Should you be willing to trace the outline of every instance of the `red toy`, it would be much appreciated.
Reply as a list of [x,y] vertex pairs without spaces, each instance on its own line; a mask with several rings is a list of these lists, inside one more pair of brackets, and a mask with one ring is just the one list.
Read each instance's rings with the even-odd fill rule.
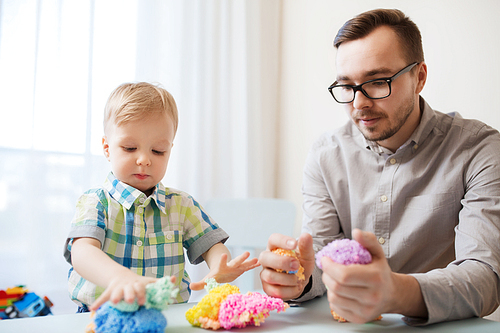
[[18,287],[9,288],[5,290],[0,290],[0,319],[9,319],[27,317],[43,316],[51,314],[50,308],[53,305],[47,297],[41,298],[34,293],[30,292],[23,286],[16,286]]

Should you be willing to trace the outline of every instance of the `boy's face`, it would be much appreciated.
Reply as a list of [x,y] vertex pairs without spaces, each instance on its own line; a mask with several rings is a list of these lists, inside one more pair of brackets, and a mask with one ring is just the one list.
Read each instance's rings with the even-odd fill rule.
[[146,119],[128,122],[119,126],[113,123],[108,124],[106,128],[106,134],[102,140],[104,154],[111,163],[111,168],[115,176],[121,181],[143,192],[148,196],[152,193],[154,186],[159,183],[165,174],[174,138],[174,125],[169,115],[155,115]]

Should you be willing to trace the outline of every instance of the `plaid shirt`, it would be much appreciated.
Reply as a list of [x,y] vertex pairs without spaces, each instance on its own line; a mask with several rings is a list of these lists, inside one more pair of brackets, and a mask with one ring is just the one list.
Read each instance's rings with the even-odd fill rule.
[[[77,210],[71,225],[71,229],[66,242],[64,256],[71,265],[71,246],[74,238],[85,237],[95,238],[101,242],[101,248],[110,258],[139,275],[160,278],[164,276],[176,276],[176,284],[180,291],[177,297],[177,302],[187,302],[190,296],[189,277],[185,269],[184,247],[186,249],[190,262],[196,264],[203,261],[202,254],[219,242],[223,242],[229,237],[203,210],[201,206],[190,196],[183,192],[163,187],[161,183],[157,184],[151,196],[147,198],[144,193],[120,181],[110,172],[102,188],[91,189],[82,195],[77,204]],[[90,305],[105,290],[82,278],[72,267],[69,273],[69,291],[71,299],[81,306],[83,304]]]

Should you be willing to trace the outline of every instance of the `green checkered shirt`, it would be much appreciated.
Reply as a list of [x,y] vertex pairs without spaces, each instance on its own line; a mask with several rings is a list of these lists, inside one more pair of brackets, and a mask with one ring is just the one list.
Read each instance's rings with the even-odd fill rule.
[[[161,183],[157,184],[151,196],[147,197],[144,193],[120,181],[110,172],[102,188],[90,189],[79,198],[69,234],[66,242],[64,256],[71,265],[71,246],[74,238],[85,237],[95,238],[101,242],[101,248],[110,258],[139,275],[160,278],[164,276],[176,276],[176,283],[180,291],[177,297],[177,302],[187,302],[190,295],[189,283],[190,279],[185,269],[185,260],[183,248],[185,248],[191,263],[196,264],[203,261],[202,254],[219,242],[223,242],[229,237],[203,210],[201,206],[190,196],[184,192],[164,187]],[[90,305],[105,290],[82,278],[72,267],[69,273],[69,291],[71,299],[79,305]]]

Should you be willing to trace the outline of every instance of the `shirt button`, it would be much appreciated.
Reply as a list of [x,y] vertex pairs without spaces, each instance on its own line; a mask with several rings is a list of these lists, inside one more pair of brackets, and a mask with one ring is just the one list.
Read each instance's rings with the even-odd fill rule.
[[390,162],[393,166],[396,162],[396,159],[395,158],[391,158],[390,161]]
[[141,197],[140,199],[139,197],[139,201],[141,204],[145,202],[145,198]]
[[418,147],[418,144],[415,144],[413,147],[415,150],[418,149],[419,145]]
[[167,237],[168,240],[171,240],[173,238],[172,234],[168,234]]
[[143,208],[138,208],[137,211],[138,214],[142,214],[143,212]]
[[382,202],[386,202],[388,199],[389,198],[385,195],[382,195],[380,198],[380,199]]
[[382,237],[381,236],[378,240],[378,241],[382,246],[385,242],[385,239]]
[[139,239],[136,243],[137,246],[142,246],[143,244],[144,243],[140,240]]

